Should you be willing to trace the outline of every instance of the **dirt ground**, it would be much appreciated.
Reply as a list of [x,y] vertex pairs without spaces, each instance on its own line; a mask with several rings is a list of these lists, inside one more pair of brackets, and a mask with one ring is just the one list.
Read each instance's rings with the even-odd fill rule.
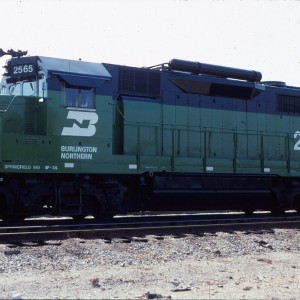
[[34,244],[17,245],[0,244],[0,299],[7,299],[199,299],[300,299],[300,229],[279,229],[272,232],[259,232],[250,234],[246,232],[218,232],[214,234],[188,234],[184,236],[146,236],[142,238],[132,237],[130,243],[128,239],[120,238],[111,240],[97,239],[81,239],[75,238],[59,241],[50,241],[38,246]]

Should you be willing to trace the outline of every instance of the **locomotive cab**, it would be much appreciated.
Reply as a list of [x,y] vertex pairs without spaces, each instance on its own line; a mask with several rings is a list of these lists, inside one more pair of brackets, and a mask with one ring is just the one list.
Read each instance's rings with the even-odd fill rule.
[[[91,192],[83,192],[88,183],[82,182],[80,176],[88,178],[90,173],[96,173],[99,168],[99,161],[108,164],[112,151],[112,108],[107,98],[99,95],[99,90],[103,93],[111,76],[102,65],[80,61],[33,56],[12,55],[5,65],[6,71],[1,80],[0,93],[0,157],[1,181],[5,186],[0,187],[0,219],[4,209],[7,216],[13,215],[22,216],[41,214],[52,214],[74,216],[94,213],[90,210],[102,205],[95,194],[91,196]],[[102,122],[101,131],[96,128],[99,123],[100,117]]]
[[6,71],[1,81],[1,85],[0,89],[1,93],[0,111],[2,114],[3,133],[7,132],[11,133],[28,134],[46,134],[46,107],[42,103],[44,102],[47,95],[46,82],[46,72],[38,66],[38,57],[14,57],[6,63],[5,67]]

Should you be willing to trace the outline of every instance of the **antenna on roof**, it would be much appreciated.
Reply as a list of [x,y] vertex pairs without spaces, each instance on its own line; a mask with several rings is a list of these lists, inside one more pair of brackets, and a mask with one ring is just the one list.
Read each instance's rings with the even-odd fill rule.
[[12,49],[6,51],[6,53],[1,47],[0,50],[0,57],[4,56],[5,55],[10,55],[15,58],[17,57],[18,58],[22,56],[23,56],[27,55],[28,51],[24,51],[18,50],[16,51]]

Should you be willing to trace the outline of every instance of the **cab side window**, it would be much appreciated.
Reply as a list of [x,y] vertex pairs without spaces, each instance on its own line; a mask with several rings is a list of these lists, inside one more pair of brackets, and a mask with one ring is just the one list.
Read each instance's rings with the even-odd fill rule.
[[85,108],[94,109],[95,107],[95,102],[94,100],[95,96],[95,92],[94,88],[84,87],[78,87],[69,85],[66,83],[62,82],[62,91],[63,105],[66,107]]
[[87,89],[81,89],[79,93],[80,93],[80,103],[81,107],[90,108],[95,108],[94,105],[94,90],[93,88]]

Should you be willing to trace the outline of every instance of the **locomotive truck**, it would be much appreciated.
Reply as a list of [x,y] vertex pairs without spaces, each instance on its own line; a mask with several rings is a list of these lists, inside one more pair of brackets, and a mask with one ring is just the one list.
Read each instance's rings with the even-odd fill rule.
[[104,63],[96,63],[39,56],[26,56],[27,52],[0,49],[0,55],[11,55],[5,65],[0,90],[0,216],[4,220],[23,219],[30,216],[43,215],[71,216],[75,219],[82,219],[89,215],[100,218],[132,212],[158,211],[238,210],[249,214],[257,210],[266,210],[276,213],[291,209],[300,210],[300,89],[279,81],[264,82],[260,72],[175,59],[159,65],[141,68]]

